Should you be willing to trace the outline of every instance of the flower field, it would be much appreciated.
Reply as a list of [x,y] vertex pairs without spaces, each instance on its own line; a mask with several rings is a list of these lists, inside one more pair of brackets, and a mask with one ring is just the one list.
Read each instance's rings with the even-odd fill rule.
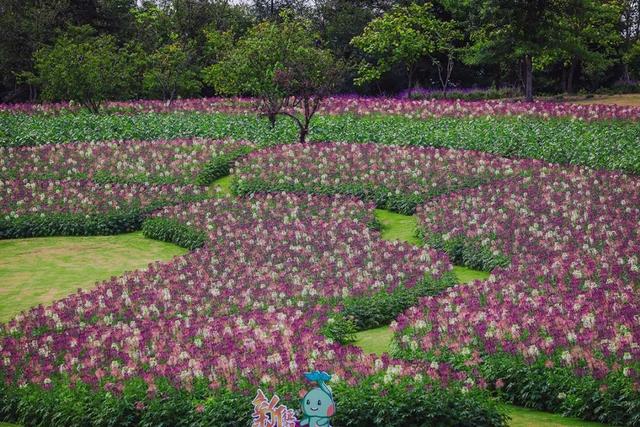
[[278,146],[250,154],[237,163],[234,172],[237,177],[234,186],[235,191],[242,194],[264,191],[304,191],[323,194],[347,194],[375,201],[377,206],[403,213],[411,214],[419,204],[432,197],[466,187],[471,187],[523,172],[536,162],[528,161],[515,161],[483,153],[413,147],[386,146],[375,144],[322,143]]
[[[593,104],[589,105],[538,101],[533,104],[501,100],[475,101],[451,100],[414,100],[403,98],[364,97],[348,95],[329,97],[321,107],[320,112],[333,115],[350,114],[362,115],[381,114],[397,114],[416,118],[443,117],[510,116],[565,117],[583,120],[597,120],[610,119],[637,120],[640,115],[640,108],[627,106]],[[255,100],[248,98],[215,98],[205,98],[177,100],[168,106],[165,102],[158,100],[143,100],[126,102],[118,101],[109,102],[103,107],[107,110],[132,113],[155,112],[197,111],[211,113],[250,113]],[[0,111],[25,114],[48,114],[78,110],[81,106],[67,103],[55,103],[51,104],[0,104]]]
[[[251,401],[258,388],[277,394],[291,407],[297,407],[296,395],[305,385],[302,372],[317,369],[330,371],[337,404],[336,426],[392,425],[507,425],[498,400],[612,424],[640,425],[640,178],[630,173],[638,171],[638,111],[632,108],[540,103],[433,101],[332,97],[325,105],[307,144],[291,144],[292,129],[280,122],[273,128],[246,114],[251,99],[177,100],[171,107],[152,101],[107,104],[105,115],[85,116],[68,105],[0,106],[0,129],[0,239],[42,236],[113,234],[141,229],[146,237],[178,244],[191,252],[102,282],[46,306],[36,306],[0,326],[0,419],[31,425],[127,425],[250,426]],[[385,241],[378,208],[412,216],[419,222],[415,244]],[[355,332],[391,324],[395,335],[390,354],[371,356],[352,344]],[[492,272],[488,280],[457,285],[452,263]],[[230,173],[232,195],[212,195],[210,183]]]
[[640,208],[637,178],[615,173],[578,169],[542,168],[532,176],[503,181],[500,186],[487,185],[432,200],[419,209],[420,226],[430,245],[447,250],[457,261],[480,267],[493,268],[502,253],[508,257],[507,268],[495,270],[490,280],[456,288],[436,298],[427,298],[400,316],[394,327],[399,354],[411,358],[447,361],[459,367],[466,367],[497,388],[502,389],[517,403],[530,404],[543,409],[584,414],[595,417],[598,405],[605,408],[609,422],[633,424],[640,390],[640,308],[638,263]]
[[191,185],[98,184],[90,181],[64,179],[31,181],[21,180],[0,180],[0,238],[9,238],[60,235],[87,235],[110,234],[139,229],[145,214],[161,206],[187,200],[196,200],[205,196],[202,187]]
[[193,138],[189,139],[146,141],[124,141],[94,142],[70,144],[49,144],[37,146],[9,147],[0,147],[0,179],[88,179],[101,182],[170,184],[208,183],[229,173],[227,163],[253,149],[252,143],[241,141],[224,141]]

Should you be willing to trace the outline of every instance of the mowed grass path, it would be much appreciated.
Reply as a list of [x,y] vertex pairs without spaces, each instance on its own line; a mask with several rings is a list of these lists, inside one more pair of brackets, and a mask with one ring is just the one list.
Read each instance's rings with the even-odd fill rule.
[[74,237],[54,237],[6,240],[0,240],[0,322],[8,321],[21,311],[40,304],[45,305],[71,294],[79,288],[90,288],[97,282],[128,271],[143,268],[153,261],[166,260],[187,251],[175,245],[144,238],[141,232],[112,236]]
[[[511,419],[509,423],[510,427],[604,427],[603,424],[585,421],[574,418],[568,418],[560,415],[508,405],[504,405],[505,410]],[[415,236],[417,220],[415,216],[407,216],[384,210],[376,209],[376,216],[382,225],[381,235],[384,239],[404,241],[413,244],[421,244],[420,240]],[[368,353],[381,354],[389,351],[390,343],[393,335],[391,329],[387,326],[359,332],[355,344]],[[455,266],[454,271],[460,283],[467,283],[477,280],[483,280],[489,277],[489,273],[474,270],[464,267]]]

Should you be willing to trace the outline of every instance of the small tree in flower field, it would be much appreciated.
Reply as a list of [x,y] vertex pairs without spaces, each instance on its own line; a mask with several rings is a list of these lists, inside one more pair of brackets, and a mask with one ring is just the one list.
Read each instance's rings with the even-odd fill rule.
[[231,96],[244,95],[257,97],[256,107],[260,114],[268,118],[274,126],[278,115],[289,117],[299,127],[299,141],[305,143],[311,120],[324,99],[333,92],[340,83],[344,73],[344,65],[329,51],[319,46],[319,37],[312,29],[311,23],[306,20],[283,15],[281,22],[262,22],[250,30],[247,35],[239,40],[234,48],[217,63],[206,68],[203,72],[205,82],[213,86],[218,93]]

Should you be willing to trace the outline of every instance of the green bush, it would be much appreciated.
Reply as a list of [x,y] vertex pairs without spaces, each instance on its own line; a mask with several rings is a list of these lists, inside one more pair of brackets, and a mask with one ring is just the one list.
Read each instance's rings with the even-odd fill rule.
[[[467,149],[483,151],[509,157],[535,158],[553,162],[640,173],[640,152],[637,148],[637,142],[640,138],[640,126],[634,121],[608,120],[587,122],[582,120],[511,117],[438,118],[418,120],[400,116],[360,116],[344,115],[340,116],[318,116],[314,121],[308,139],[316,141],[351,141]],[[297,128],[288,121],[280,120],[273,129],[266,120],[249,115],[208,114],[195,112],[174,113],[104,114],[97,116],[86,114],[33,115],[0,113],[0,146],[29,145],[74,141],[125,139],[166,139],[195,136],[202,137],[244,139],[265,145],[297,141]]]
[[604,423],[615,425],[626,425],[635,426],[640,425],[640,393],[633,390],[633,379],[624,376],[621,371],[609,374],[605,379],[598,380],[590,375],[576,375],[571,367],[562,366],[558,356],[553,368],[545,367],[545,360],[541,359],[532,364],[526,363],[521,357],[508,354],[499,353],[485,357],[480,367],[483,376],[491,385],[500,379],[505,384],[498,392],[502,399],[518,405]]
[[80,236],[120,234],[137,230],[141,227],[146,211],[138,208],[121,209],[121,211],[90,215],[65,213],[53,213],[42,216],[38,214],[20,216],[16,218],[0,218],[0,239],[6,239],[32,237],[59,236]]
[[364,330],[374,328],[388,324],[409,307],[416,305],[421,297],[436,295],[448,288],[457,284],[457,279],[454,273],[448,272],[438,279],[427,277],[413,287],[398,286],[391,293],[383,290],[371,296],[344,298],[343,303],[342,316],[353,320],[357,330]]
[[253,147],[243,147],[228,153],[214,157],[212,160],[205,164],[203,168],[198,175],[195,182],[198,185],[210,185],[216,180],[225,176],[229,175],[231,168],[236,160],[253,151]]
[[490,248],[482,245],[479,238],[471,239],[464,236],[454,236],[445,241],[441,235],[436,235],[432,234],[425,236],[423,230],[418,230],[419,237],[424,240],[427,246],[446,252],[453,263],[458,265],[462,265],[473,269],[490,272],[497,267],[507,267],[511,262],[510,258],[505,255],[500,253],[494,254]]
[[205,245],[207,238],[206,233],[195,228],[187,225],[175,219],[157,218],[148,218],[142,225],[142,231],[144,236],[153,239],[176,244],[189,250],[193,250],[201,247]]
[[[55,379],[47,390],[33,385],[22,387],[7,387],[0,378],[0,420],[11,420],[29,426],[130,426],[249,427],[252,422],[252,402],[256,389],[247,385],[238,385],[241,391],[211,390],[206,380],[195,381],[191,391],[175,388],[162,379],[156,380],[157,391],[154,396],[148,396],[146,382],[136,378],[127,382],[121,395],[101,390],[94,390],[83,384],[72,387],[63,379]],[[506,417],[487,393],[480,390],[465,391],[455,386],[446,388],[430,383],[428,379],[418,380],[407,378],[385,383],[383,372],[367,378],[353,386],[343,382],[331,383],[336,402],[337,412],[331,423],[337,427],[360,427],[382,425],[387,427],[418,426],[506,426]],[[298,409],[297,392],[307,384],[280,384],[276,391],[289,408]]]

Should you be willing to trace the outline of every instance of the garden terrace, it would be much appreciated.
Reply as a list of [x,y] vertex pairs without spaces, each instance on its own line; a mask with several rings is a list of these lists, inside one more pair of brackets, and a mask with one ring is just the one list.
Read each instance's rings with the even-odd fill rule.
[[375,201],[376,206],[407,214],[413,213],[416,207],[427,199],[465,187],[469,187],[522,173],[537,163],[530,161],[515,161],[483,153],[428,148],[389,146],[372,144],[321,143],[276,146],[250,154],[238,162],[234,168],[236,179],[232,189],[239,194],[245,194],[263,191],[302,191],[325,194],[347,194]]
[[215,179],[228,174],[230,162],[253,149],[253,144],[242,141],[209,140],[198,138],[187,139],[146,141],[123,141],[93,142],[66,144],[49,144],[37,146],[11,147],[0,147],[0,179],[27,179],[31,180],[52,179],[88,179],[100,182],[126,183],[187,184],[193,183],[208,184]]

